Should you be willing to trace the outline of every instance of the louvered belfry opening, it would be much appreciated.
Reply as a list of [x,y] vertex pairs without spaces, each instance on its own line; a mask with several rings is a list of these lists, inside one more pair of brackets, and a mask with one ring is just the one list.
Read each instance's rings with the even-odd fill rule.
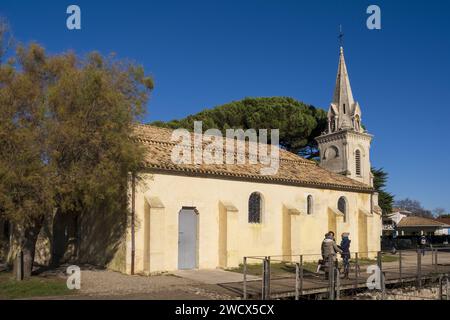
[[361,174],[361,155],[360,150],[356,150],[355,154],[356,170],[356,175],[360,176]]

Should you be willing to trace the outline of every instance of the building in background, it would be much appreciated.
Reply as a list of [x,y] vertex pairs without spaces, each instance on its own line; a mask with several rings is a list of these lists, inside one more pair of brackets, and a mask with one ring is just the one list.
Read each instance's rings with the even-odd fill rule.
[[449,227],[445,227],[440,230],[439,231],[437,234],[442,235],[450,235],[450,217],[437,217],[436,220],[447,225]]
[[396,209],[391,213],[383,216],[382,221],[383,238],[384,237],[389,237],[393,236],[394,237],[398,236],[397,227],[398,223],[405,217],[411,214],[411,212],[404,210]]
[[441,234],[442,230],[450,227],[450,226],[446,224],[435,219],[428,218],[415,216],[406,216],[401,219],[397,225],[397,231],[399,235],[404,236],[419,236],[423,235],[430,236]]

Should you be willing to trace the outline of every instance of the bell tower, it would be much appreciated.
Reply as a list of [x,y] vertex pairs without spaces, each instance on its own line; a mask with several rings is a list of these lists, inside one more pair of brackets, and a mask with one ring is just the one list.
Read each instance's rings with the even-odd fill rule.
[[372,136],[366,132],[361,123],[361,110],[359,104],[354,100],[351,87],[344,56],[344,50],[341,45],[336,82],[333,98],[328,111],[328,126],[326,131],[320,136],[316,138],[320,153],[320,165],[327,170],[344,175],[371,186],[373,185],[373,177],[371,172],[370,155],[370,147]]

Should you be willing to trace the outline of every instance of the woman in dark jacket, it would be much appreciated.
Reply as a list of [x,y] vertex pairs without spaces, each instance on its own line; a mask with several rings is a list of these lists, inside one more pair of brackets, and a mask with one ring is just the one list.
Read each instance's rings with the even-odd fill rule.
[[342,235],[342,239],[340,244],[340,248],[342,251],[341,255],[343,260],[344,272],[344,278],[347,279],[349,278],[349,273],[350,265],[349,261],[350,259],[350,247],[351,241],[349,238],[349,233],[343,233]]

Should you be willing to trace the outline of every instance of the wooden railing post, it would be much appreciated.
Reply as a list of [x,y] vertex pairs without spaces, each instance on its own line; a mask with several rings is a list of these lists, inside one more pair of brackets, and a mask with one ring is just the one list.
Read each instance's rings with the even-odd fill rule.
[[301,296],[303,293],[303,282],[304,272],[303,259],[303,255],[300,255],[300,271],[299,269],[300,275],[299,274],[300,278],[300,288],[299,288]]
[[265,300],[266,294],[266,275],[267,274],[266,267],[267,269],[266,262],[266,258],[263,259],[262,268],[262,288],[261,299],[264,300]]
[[399,280],[401,284],[403,280],[402,277],[402,252],[403,251],[399,250]]
[[450,292],[450,283],[448,275],[446,275],[446,300],[450,300],[450,296],[449,298]]
[[379,269],[380,277],[379,282],[380,280],[380,285],[383,292],[384,288],[384,280],[382,264],[382,255],[381,251],[378,251],[377,254],[377,264]]
[[417,285],[419,289],[421,289],[422,283],[422,273],[421,266],[422,268],[421,257],[422,257],[421,250],[417,250]]
[[332,255],[330,255],[327,257],[328,261],[328,268],[329,288],[329,300],[335,300],[335,275],[334,256]]
[[270,299],[271,293],[271,259],[269,255],[267,258],[267,288],[266,286],[267,292],[267,299]]
[[247,298],[247,257],[244,257],[243,260],[243,299],[246,300]]
[[265,257],[263,261],[263,265],[262,294],[262,300],[265,300],[270,299],[270,257]]
[[295,265],[296,269],[295,286],[295,300],[299,300],[300,293],[299,295],[300,287],[300,264],[296,262]]
[[[449,284],[449,278],[447,274],[441,274],[441,276],[439,278],[439,300],[448,300],[450,299],[449,296],[450,291]],[[444,287],[445,285],[445,289]]]
[[359,275],[359,254],[357,253],[355,253],[355,290],[357,290],[359,285],[358,281]]
[[336,282],[335,291],[335,300],[340,300],[340,275],[339,270],[340,269],[336,268],[336,277],[335,284]]
[[434,249],[435,253],[434,258],[435,272],[437,273],[439,269],[438,268],[438,249],[436,249],[438,248]]

